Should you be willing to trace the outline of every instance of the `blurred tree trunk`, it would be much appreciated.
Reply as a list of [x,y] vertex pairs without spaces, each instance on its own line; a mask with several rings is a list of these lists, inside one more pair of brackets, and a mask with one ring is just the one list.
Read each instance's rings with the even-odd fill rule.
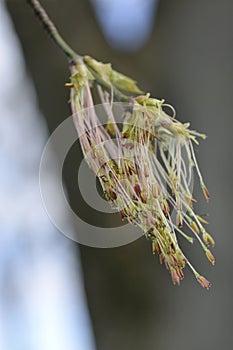
[[[165,98],[169,103],[174,104],[178,111],[178,118],[184,121],[192,121],[193,128],[206,132],[210,135],[205,145],[201,144],[199,158],[214,198],[217,202],[211,204],[209,208],[203,207],[204,211],[212,212],[211,218],[214,234],[228,232],[223,243],[218,242],[219,251],[217,257],[225,269],[225,276],[231,271],[224,259],[224,250],[229,246],[228,237],[230,223],[227,214],[231,206],[228,186],[230,179],[229,172],[223,178],[221,170],[227,165],[232,176],[232,167],[228,162],[229,152],[225,153],[225,147],[220,140],[227,142],[227,149],[232,149],[232,139],[229,131],[232,127],[232,119],[231,97],[233,84],[232,73],[232,40],[233,26],[232,22],[233,2],[229,0],[219,1],[207,1],[163,0],[160,4],[154,32],[150,40],[138,54],[128,55],[113,52],[105,43],[88,1],[84,0],[70,0],[66,2],[55,0],[43,2],[63,34],[73,48],[82,54],[89,54],[105,62],[111,61],[116,69],[133,77],[140,82],[142,88],[153,93],[157,98]],[[231,319],[228,310],[232,305],[228,291],[232,278],[228,279],[216,268],[214,272],[209,268],[197,244],[190,248],[183,244],[199,269],[209,277],[216,280],[214,288],[207,294],[196,284],[191,274],[187,273],[181,288],[173,287],[165,270],[151,254],[149,245],[144,238],[131,244],[117,249],[97,249],[80,246],[89,305],[99,350],[134,349],[195,349],[201,345],[208,349],[218,349],[222,342],[230,342],[232,338],[229,326]],[[8,6],[22,44],[28,69],[34,80],[41,108],[46,118],[48,126],[51,132],[69,115],[68,92],[64,86],[69,77],[66,61],[41,28],[25,1],[8,0]],[[75,188],[75,176],[71,167],[66,177],[68,189]],[[77,207],[79,199],[73,190],[72,201],[73,207]],[[219,164],[216,170],[216,155],[221,152],[222,157],[218,157]],[[219,176],[226,183],[219,189]],[[224,316],[226,320],[220,324],[219,319]],[[224,293],[224,300],[218,303]],[[226,208],[222,204],[226,199]],[[75,155],[72,163],[76,164]],[[227,130],[222,127],[227,124]]]

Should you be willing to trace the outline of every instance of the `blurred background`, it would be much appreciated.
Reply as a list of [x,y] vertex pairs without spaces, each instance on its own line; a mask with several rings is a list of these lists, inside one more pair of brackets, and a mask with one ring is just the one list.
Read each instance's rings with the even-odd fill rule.
[[[180,287],[173,287],[169,275],[152,254],[149,244],[143,237],[129,245],[111,249],[99,249],[78,245],[55,232],[46,247],[51,254],[58,244],[64,255],[55,256],[53,262],[48,262],[41,274],[49,271],[49,263],[54,264],[60,277],[54,282],[58,283],[52,295],[57,298],[57,308],[65,300],[62,313],[54,318],[68,321],[58,326],[51,320],[54,337],[59,333],[66,345],[51,343],[50,349],[73,349],[66,341],[70,340],[74,349],[155,349],[163,350],[172,348],[177,350],[202,348],[216,350],[224,344],[229,348],[233,345],[232,318],[233,303],[231,293],[233,278],[231,270],[233,260],[231,250],[232,240],[231,206],[232,188],[232,142],[231,130],[233,126],[232,109],[233,73],[233,2],[229,0],[162,0],[158,1],[148,0],[67,0],[51,0],[42,2],[67,41],[79,54],[88,54],[104,62],[112,62],[115,69],[135,78],[143,89],[175,106],[179,120],[191,122],[192,128],[209,134],[207,140],[198,147],[197,156],[211,195],[210,203],[206,205],[197,184],[195,191],[200,213],[208,213],[210,224],[208,228],[216,240],[216,267],[210,266],[198,245],[189,247],[185,242],[181,244],[195,267],[214,284],[209,291],[202,289],[186,268],[185,278]],[[25,62],[23,74],[33,80],[34,87],[28,83],[29,97],[39,108],[37,124],[32,127],[35,135],[23,152],[39,143],[33,163],[34,179],[39,165],[40,154],[48,136],[70,113],[68,102],[68,92],[64,85],[70,79],[66,61],[44,32],[25,1],[7,0],[4,4],[13,23],[9,25],[19,39]],[[5,321],[9,323],[7,330],[12,329],[11,337],[15,336],[13,320],[30,333],[30,328],[23,316],[28,301],[27,297],[17,310],[17,316],[10,320],[15,311],[14,303],[21,298],[13,293],[17,288],[9,282],[9,276],[20,279],[23,288],[27,289],[27,279],[21,279],[19,263],[12,264],[10,259],[16,256],[14,249],[4,261],[5,274],[1,277],[3,295],[8,298],[9,308],[4,311],[2,332],[7,339]],[[42,206],[38,195],[21,215],[21,219],[11,230],[19,235],[15,249],[20,246],[22,258],[29,254],[32,258],[23,261],[26,267],[34,261],[36,247],[42,235],[46,241],[48,230],[39,225],[38,240],[31,245],[20,236],[25,230],[22,221],[33,213],[38,231],[37,205]],[[73,209],[90,216],[89,208],[84,205],[80,206],[80,196],[76,186],[77,160],[80,156],[78,144],[70,153],[64,171],[64,178]],[[8,104],[14,107],[15,114],[21,101],[19,84],[13,98]],[[9,346],[1,349],[48,349],[44,346],[32,345],[17,347]],[[17,135],[21,139],[31,120],[24,120],[24,129],[19,122]],[[12,169],[4,166],[3,171],[12,191],[11,179]],[[14,62],[7,61],[8,69],[7,79],[13,84],[11,74]],[[20,152],[15,157],[24,171],[26,163],[31,175],[30,161],[20,164]],[[34,294],[34,305],[38,304],[43,294]],[[45,330],[38,324],[37,330],[43,340]],[[51,286],[53,280],[49,275],[44,285]],[[1,243],[1,256],[7,253],[5,246]],[[69,336],[61,331],[65,324],[69,330]],[[7,198],[15,201],[15,189]],[[100,220],[97,213],[91,211],[94,220]],[[63,285],[70,291],[59,294]],[[43,253],[37,259],[45,264]],[[30,95],[30,91],[35,89],[37,97]],[[2,24],[0,35],[6,37]],[[100,218],[109,222],[110,218],[106,215]],[[33,275],[36,280],[38,270],[34,268]],[[7,211],[5,201],[0,209]],[[14,72],[22,70],[22,66],[17,66]],[[14,123],[6,132],[10,135]],[[7,241],[7,232],[1,223]],[[35,137],[42,134],[40,141]],[[42,282],[38,279],[38,289]],[[83,335],[84,343],[79,343]],[[70,310],[68,315],[63,310]]]

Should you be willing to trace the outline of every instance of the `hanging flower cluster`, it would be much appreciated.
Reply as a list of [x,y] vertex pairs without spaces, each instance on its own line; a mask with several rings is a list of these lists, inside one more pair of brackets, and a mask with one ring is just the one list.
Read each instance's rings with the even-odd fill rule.
[[[145,95],[138,88],[135,81],[113,70],[110,64],[103,64],[87,56],[71,66],[71,82],[67,84],[71,90],[71,105],[75,124],[85,159],[98,178],[107,199],[112,207],[118,210],[123,220],[127,221],[140,227],[147,238],[151,240],[153,254],[158,253],[160,262],[164,263],[171,275],[173,283],[179,285],[184,276],[183,270],[186,265],[190,267],[199,283],[206,288],[210,288],[210,282],[198,273],[190,263],[180,248],[177,237],[179,234],[192,243],[194,237],[199,241],[210,263],[214,266],[215,260],[208,246],[214,246],[214,240],[204,227],[207,222],[200,216],[195,213],[193,206],[195,201],[190,190],[192,169],[196,169],[205,198],[209,200],[209,194],[199,170],[194,151],[193,143],[198,144],[198,138],[205,138],[205,135],[189,129],[189,123],[183,124],[175,119],[175,111],[171,108],[174,115],[170,116],[164,112],[165,101],[151,98],[149,94]],[[106,125],[102,125],[95,111],[92,90],[95,85],[108,118]],[[129,102],[122,115],[122,126],[116,123],[112,102],[118,99]],[[190,231],[192,236],[187,235],[183,230],[184,224]],[[137,97],[128,98],[123,92],[130,94],[137,94]]]

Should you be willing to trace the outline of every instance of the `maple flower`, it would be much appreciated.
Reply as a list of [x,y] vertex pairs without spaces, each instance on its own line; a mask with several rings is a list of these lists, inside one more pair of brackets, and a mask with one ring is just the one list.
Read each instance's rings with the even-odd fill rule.
[[[71,104],[74,122],[85,159],[99,180],[106,198],[112,207],[118,210],[123,219],[140,227],[147,238],[151,241],[153,254],[158,253],[160,262],[164,263],[171,275],[173,283],[179,285],[184,276],[183,269],[187,264],[202,287],[208,289],[212,284],[195,270],[180,248],[178,238],[179,234],[192,243],[194,237],[199,241],[210,263],[214,265],[215,259],[208,247],[214,245],[214,240],[204,227],[207,223],[201,216],[197,215],[193,207],[195,200],[190,189],[192,168],[196,169],[205,199],[209,201],[209,193],[204,182],[195,157],[193,143],[198,144],[198,138],[206,138],[204,135],[190,129],[188,123],[183,124],[175,119],[175,110],[170,106],[173,112],[172,116],[165,113],[164,106],[168,107],[164,100],[159,100],[144,94],[137,86],[134,80],[112,69],[111,64],[103,64],[88,56],[83,57],[76,53],[64,40],[38,0],[27,0],[44,27],[58,47],[65,55],[69,62],[71,71],[71,82],[66,84],[71,90]],[[96,88],[107,115],[108,119],[106,127],[101,123],[94,107],[92,87]],[[127,102],[122,116],[124,125],[120,128],[114,115],[113,106],[115,101]],[[185,224],[193,235],[187,235],[183,228]],[[114,137],[118,142],[113,142]]]
[[[71,105],[73,113],[73,117],[85,159],[98,178],[104,193],[111,206],[119,211],[121,218],[140,227],[147,238],[151,241],[153,254],[158,253],[160,262],[164,263],[171,276],[173,283],[179,285],[184,276],[183,270],[186,265],[190,267],[199,283],[205,288],[209,289],[210,283],[195,270],[182,251],[179,245],[178,236],[180,235],[193,244],[193,237],[197,239],[203,248],[210,263],[214,266],[215,260],[208,246],[214,246],[214,240],[206,231],[204,226],[207,222],[200,216],[196,214],[193,205],[195,201],[192,195],[190,188],[192,169],[196,169],[205,198],[209,200],[209,193],[204,183],[194,152],[193,143],[198,144],[198,138],[205,139],[204,135],[190,129],[188,123],[183,124],[176,119],[174,109],[170,106],[173,112],[172,117],[164,112],[165,102],[143,94],[138,88],[133,80],[113,70],[110,64],[103,64],[87,56],[71,66],[71,82],[67,84],[71,89]],[[123,91],[139,96],[130,98],[123,114],[122,127],[117,124],[114,117],[112,102],[118,98],[124,101]],[[95,111],[91,88],[98,82],[97,90],[108,117],[107,125],[102,125]],[[190,231],[192,236],[186,234],[183,230],[184,224]],[[113,143],[113,138],[117,139],[117,143]],[[173,217],[175,212],[175,221]]]

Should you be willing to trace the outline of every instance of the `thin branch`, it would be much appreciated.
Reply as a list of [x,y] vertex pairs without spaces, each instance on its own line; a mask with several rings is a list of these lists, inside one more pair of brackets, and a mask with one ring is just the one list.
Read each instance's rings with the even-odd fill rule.
[[79,59],[81,58],[64,40],[51,20],[45,10],[42,6],[38,0],[27,0],[28,3],[32,8],[34,12],[39,19],[42,24],[49,35],[55,43],[61,50],[66,56],[68,58],[69,62],[75,62]]
[[[75,64],[81,59],[83,61],[83,57],[77,54],[65,41],[59,33],[56,27],[48,15],[46,11],[42,6],[38,0],[26,0],[33,10],[35,14],[40,21],[51,38],[64,54],[65,54],[69,61],[70,65]],[[113,93],[116,100],[124,102],[128,102],[130,98],[122,93],[114,87],[113,88],[109,85],[95,72],[84,62],[89,70],[90,70],[96,79],[96,83],[102,86],[106,90],[110,93],[114,92]]]

